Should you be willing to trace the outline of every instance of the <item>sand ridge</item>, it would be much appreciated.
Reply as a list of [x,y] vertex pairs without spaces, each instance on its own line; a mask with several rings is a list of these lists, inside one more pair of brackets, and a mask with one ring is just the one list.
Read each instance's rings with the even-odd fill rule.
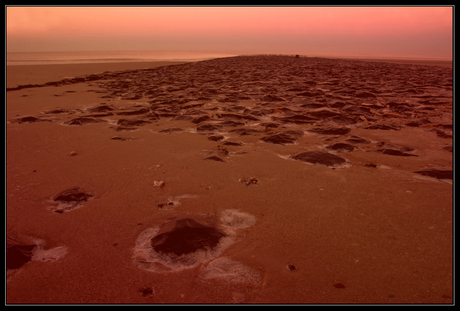
[[[21,84],[8,90],[7,114],[8,178],[7,233],[26,242],[31,236],[49,240],[53,247],[66,247],[66,255],[45,267],[43,273],[35,270],[36,262],[27,263],[9,277],[9,302],[29,302],[236,303],[270,303],[425,302],[448,303],[451,299],[451,273],[452,115],[452,70],[448,68],[405,64],[269,55],[224,58],[155,68],[111,71],[38,84]],[[254,215],[252,225],[237,230],[236,240],[211,261],[166,275],[140,269],[131,260],[135,240],[149,228],[159,228],[179,214],[224,215],[221,221],[228,223],[228,210]],[[58,283],[59,276],[78,280],[89,274],[84,269],[93,251],[95,267],[101,267],[101,277],[113,269],[121,269],[119,276],[110,277],[110,283],[94,278],[88,288],[77,286],[78,295],[67,292],[59,297],[47,290],[46,281],[38,290],[24,284],[29,276],[36,280],[49,269]],[[49,200],[73,189],[84,189],[91,199],[78,204],[79,208],[53,214],[49,208]],[[133,284],[122,294],[120,285],[127,276]],[[21,298],[19,290],[25,286],[33,294]],[[442,277],[433,273],[428,263],[437,264]],[[32,221],[34,216],[53,226],[44,227]],[[369,291],[366,284],[377,279],[380,285]],[[224,274],[242,281],[236,285],[225,280]],[[67,227],[80,229],[75,241]],[[112,261],[103,258],[119,249]],[[381,250],[388,255],[379,257]]]

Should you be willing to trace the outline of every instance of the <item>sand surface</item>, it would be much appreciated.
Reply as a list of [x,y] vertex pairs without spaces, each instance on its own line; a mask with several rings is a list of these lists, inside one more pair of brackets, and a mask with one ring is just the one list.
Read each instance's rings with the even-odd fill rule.
[[[6,232],[10,250],[22,248],[27,260],[21,267],[7,270],[6,303],[259,303],[453,303],[452,197],[452,69],[440,66],[280,56],[247,56],[171,65],[136,63],[85,65],[14,66],[7,69],[6,149],[7,153]],[[155,252],[150,241],[185,217],[219,230],[219,245],[179,257]]]

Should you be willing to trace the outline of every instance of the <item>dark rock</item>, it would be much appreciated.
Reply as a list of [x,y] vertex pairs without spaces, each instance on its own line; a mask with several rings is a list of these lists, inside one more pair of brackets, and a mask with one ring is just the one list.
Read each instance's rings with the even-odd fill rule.
[[370,109],[369,107],[352,105],[353,106],[349,106],[342,109],[345,113],[349,114],[362,115],[366,115],[371,114]]
[[285,101],[285,99],[281,97],[280,97],[272,94],[268,94],[264,96],[260,99],[263,101],[273,102],[276,101]]
[[268,143],[278,144],[282,145],[286,144],[290,144],[295,143],[293,142],[305,134],[301,131],[285,131],[287,132],[278,133],[264,137],[261,140]]
[[420,120],[415,120],[411,122],[407,123],[406,122],[406,126],[414,127],[418,127],[425,124],[429,124],[432,122],[426,119],[418,119]]
[[17,269],[21,267],[25,264],[30,261],[33,255],[32,252],[36,245],[29,245],[25,244],[25,245],[19,243],[7,237],[6,258],[6,269]]
[[222,121],[218,123],[219,125],[224,126],[232,127],[241,126],[245,125],[245,123],[236,121],[228,120],[226,121]]
[[395,126],[380,124],[376,124],[366,127],[365,128],[365,129],[380,130],[399,130],[399,128]]
[[358,121],[358,119],[351,117],[340,115],[336,116],[335,116],[328,119],[330,121],[332,121],[338,124],[345,125],[356,124]]
[[311,91],[307,91],[301,92],[296,94],[296,96],[314,97],[320,96],[325,94],[324,93],[322,90],[320,90],[316,89]]
[[216,156],[211,156],[204,159],[205,160],[211,160],[221,162],[226,162],[220,158]]
[[369,92],[362,91],[360,92],[356,92],[355,96],[361,98],[373,98],[378,97],[374,94]]
[[265,127],[266,128],[278,128],[280,125],[276,123],[270,122],[263,122],[265,123],[260,123],[260,125]]
[[403,152],[403,151],[392,149],[381,149],[376,151],[383,153],[384,154],[398,156],[416,156],[416,155]]
[[129,137],[122,137],[118,136],[114,136],[110,138],[113,140],[118,140],[122,141],[131,140],[131,138]]
[[357,136],[350,136],[349,138],[345,140],[346,142],[351,143],[367,144],[371,142],[367,140]]
[[240,146],[244,145],[240,142],[237,142],[227,141],[222,143],[224,144],[222,145],[235,146]]
[[180,128],[169,128],[167,129],[161,130],[160,133],[168,133],[177,132],[181,132],[184,130]]
[[245,120],[254,121],[258,121],[260,120],[256,117],[251,115],[232,113],[222,113],[218,115],[221,118],[223,118],[237,120]]
[[127,127],[137,126],[141,126],[145,124],[151,123],[151,122],[146,120],[140,119],[119,119],[116,124]]
[[346,143],[338,143],[325,147],[328,149],[337,151],[341,151],[350,152],[354,150],[355,148],[354,146]]
[[292,159],[317,165],[333,166],[340,165],[346,163],[346,160],[343,158],[326,152],[320,151],[307,151],[291,157]]
[[224,139],[224,136],[220,135],[212,135],[208,137],[208,140],[215,141],[219,141]]
[[145,288],[140,288],[139,291],[143,297],[147,297],[153,295],[154,293],[154,291],[152,287],[147,287]]
[[118,112],[115,114],[120,115],[140,115],[145,114],[150,112],[150,109],[148,108],[139,108],[141,109],[125,111]]
[[103,79],[103,77],[105,76],[96,74],[92,74],[85,77],[86,82],[87,81],[93,81]]
[[115,110],[115,108],[113,106],[105,104],[102,104],[102,105],[95,107],[89,108],[88,111],[95,113],[106,112]]
[[307,103],[301,104],[300,103],[299,107],[311,109],[315,109],[324,108],[325,106],[325,104],[324,103],[308,102]]
[[64,109],[53,109],[55,110],[43,111],[44,114],[68,114],[73,113],[75,112],[70,110]]
[[208,115],[203,115],[205,116],[200,116],[193,119],[192,122],[193,123],[198,124],[204,121],[206,121],[210,119],[210,116]]
[[375,168],[378,166],[376,164],[372,163],[368,163],[364,164],[364,166],[369,167]]
[[333,109],[327,108],[320,108],[310,111],[307,112],[307,115],[317,118],[328,118],[338,116],[339,116],[342,114],[338,111]]
[[107,122],[103,120],[100,120],[88,117],[78,117],[66,122],[64,122],[64,124],[69,125],[78,125],[80,126],[85,124],[96,123]]
[[197,130],[198,132],[209,131],[215,131],[220,129],[221,127],[220,125],[206,124],[202,124],[197,126]]
[[173,220],[165,225],[156,236],[151,239],[150,243],[153,249],[157,252],[174,256],[174,255],[179,256],[192,253],[198,250],[212,250],[218,245],[222,237],[226,236],[222,231],[217,228],[197,221],[191,218],[182,218],[184,219]]
[[317,120],[319,119],[308,116],[302,115],[293,115],[295,116],[281,117],[273,117],[271,118],[275,121],[278,121],[284,123],[288,123],[305,124],[309,124],[319,121]]
[[14,123],[35,123],[39,122],[50,121],[50,120],[43,119],[31,116],[28,116],[24,117],[18,118],[12,121]]
[[55,196],[54,201],[61,202],[85,202],[89,199],[93,197],[93,195],[88,194],[83,191],[80,187],[74,187],[76,188],[69,189],[62,192]]
[[424,176],[426,176],[433,177],[439,179],[453,179],[453,171],[451,170],[438,170],[435,169],[431,170],[425,170],[413,172]]
[[236,133],[240,135],[257,135],[261,133],[260,131],[252,129],[241,128],[230,131]]
[[438,137],[450,139],[454,138],[453,137],[453,136],[449,134],[447,134],[443,131],[438,129],[433,129],[433,131],[435,131]]
[[350,132],[351,130],[350,128],[342,127],[336,127],[327,126],[323,127],[318,127],[308,130],[310,131],[318,134],[329,135],[344,135]]

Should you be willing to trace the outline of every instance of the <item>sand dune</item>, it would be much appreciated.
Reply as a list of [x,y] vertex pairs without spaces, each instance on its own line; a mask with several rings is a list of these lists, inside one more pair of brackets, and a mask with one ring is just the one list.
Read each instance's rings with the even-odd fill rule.
[[8,246],[7,269],[7,303],[447,303],[452,303],[452,130],[452,68],[419,64],[265,55],[223,58],[191,63],[121,64],[30,66],[9,66],[7,78],[7,227]]

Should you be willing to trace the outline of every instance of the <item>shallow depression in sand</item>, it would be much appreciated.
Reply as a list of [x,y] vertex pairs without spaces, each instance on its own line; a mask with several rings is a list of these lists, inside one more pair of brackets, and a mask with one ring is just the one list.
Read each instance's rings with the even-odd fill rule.
[[133,252],[133,256],[134,262],[139,268],[158,273],[171,272],[177,272],[185,269],[189,269],[211,261],[219,257],[235,240],[236,234],[235,230],[252,226],[256,221],[254,216],[234,209],[226,210],[221,213],[220,222],[210,221],[211,217],[208,215],[182,215],[160,226],[149,228],[142,232],[137,239]]

